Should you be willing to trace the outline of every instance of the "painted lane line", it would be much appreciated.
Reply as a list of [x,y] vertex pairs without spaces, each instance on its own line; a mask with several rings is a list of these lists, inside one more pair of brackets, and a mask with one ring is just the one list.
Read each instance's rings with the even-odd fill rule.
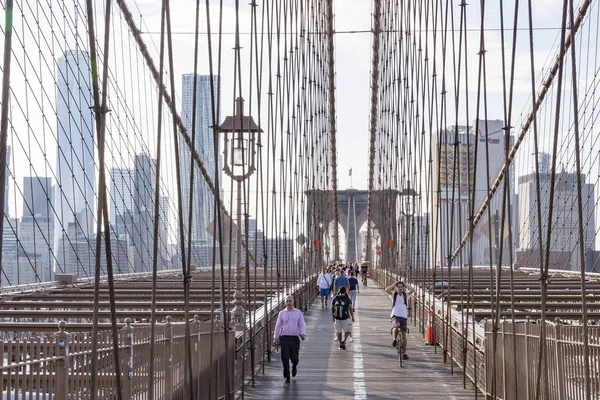
[[353,325],[352,335],[354,339],[353,367],[354,375],[354,400],[367,400],[367,393],[364,369],[361,339],[359,318],[355,314],[355,322]]

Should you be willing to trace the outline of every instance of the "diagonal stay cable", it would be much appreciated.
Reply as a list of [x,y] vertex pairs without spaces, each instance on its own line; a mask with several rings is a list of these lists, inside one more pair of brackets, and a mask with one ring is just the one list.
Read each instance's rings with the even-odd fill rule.
[[[177,110],[172,97],[167,92],[161,83],[161,97],[165,102],[177,124],[178,129],[183,137],[185,143],[191,151],[192,156],[202,175],[211,193],[215,195],[216,190],[214,184],[207,171],[207,170],[196,149],[191,146],[191,138],[188,133]],[[157,85],[160,83],[160,74],[153,61],[141,36],[140,31],[137,27],[130,11],[125,3],[125,0],[116,0],[118,5],[131,32],[148,67]],[[224,216],[229,217],[231,216],[220,199],[217,204]],[[255,262],[255,256],[249,252],[246,241],[242,238],[242,245],[247,252],[251,259]]]
[[[562,57],[559,53],[554,63],[550,69],[546,78],[541,85],[541,88],[533,105],[531,110],[528,114],[523,125],[520,130],[519,134],[510,150],[508,158],[508,165],[505,161],[500,170],[478,211],[473,217],[474,225],[477,225],[483,217],[486,210],[489,205],[492,198],[496,192],[501,186],[501,182],[505,177],[508,171],[509,166],[515,157],[520,146],[529,130],[538,111],[543,103],[554,80],[558,72],[559,66],[562,62]],[[578,14],[565,38],[561,47],[566,51],[570,48],[574,38],[583,22],[592,0],[583,0],[578,10]],[[452,262],[456,258],[468,241],[468,232],[463,238],[450,257]]]

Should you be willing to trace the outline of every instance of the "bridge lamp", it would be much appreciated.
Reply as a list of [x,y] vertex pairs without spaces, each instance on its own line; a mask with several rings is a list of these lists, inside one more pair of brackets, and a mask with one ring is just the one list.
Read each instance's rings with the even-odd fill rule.
[[235,101],[235,115],[226,117],[222,124],[218,126],[216,130],[218,134],[222,135],[224,141],[223,152],[224,162],[223,169],[226,175],[237,182],[236,258],[234,304],[231,323],[236,330],[243,330],[244,311],[243,306],[242,264],[241,255],[242,224],[241,220],[242,202],[242,182],[251,176],[256,169],[256,143],[263,131],[254,121],[252,116],[244,116],[243,97],[238,97]]
[[224,142],[224,148],[223,152],[224,160],[224,164],[223,169],[228,176],[239,183],[251,176],[256,169],[256,142],[262,130],[254,121],[252,116],[244,116],[244,98],[238,97],[235,102],[236,104],[235,115],[226,117],[222,124],[218,126],[217,132],[222,135]]
[[416,198],[418,197],[418,193],[414,189],[410,187],[410,179],[407,182],[407,187],[402,190],[399,194],[401,197],[401,212],[404,216],[408,217],[412,217],[414,214],[416,206]]
[[412,268],[411,262],[410,239],[410,218],[414,216],[415,211],[416,207],[416,200],[419,195],[410,185],[410,180],[407,180],[407,185],[399,194],[401,201],[401,213],[405,216],[406,220],[406,257],[407,267],[410,271]]

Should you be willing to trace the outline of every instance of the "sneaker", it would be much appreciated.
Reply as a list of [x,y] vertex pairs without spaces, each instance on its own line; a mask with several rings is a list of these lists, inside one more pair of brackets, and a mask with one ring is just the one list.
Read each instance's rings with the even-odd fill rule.
[[354,341],[353,337],[348,338],[350,339],[350,342],[354,342]]
[[409,357],[405,352],[403,355],[403,360],[408,360],[409,358]]
[[290,383],[290,378],[288,377],[286,378],[285,379],[285,383]]
[[336,336],[333,341],[334,342],[338,342],[338,340],[337,336]]
[[339,348],[343,350],[347,349],[346,348],[346,346],[345,341],[341,341],[343,342],[340,342]]
[[295,377],[297,374],[297,365],[293,365],[292,368],[292,377]]
[[397,345],[397,341],[395,338],[392,343],[392,347],[396,347]]

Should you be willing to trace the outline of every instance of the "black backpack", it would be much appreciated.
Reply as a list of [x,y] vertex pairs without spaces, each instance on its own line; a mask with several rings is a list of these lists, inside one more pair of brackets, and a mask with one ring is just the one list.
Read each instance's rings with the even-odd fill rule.
[[[394,291],[393,300],[392,308],[394,308],[398,294],[399,293],[395,292]],[[405,291],[402,292],[402,293],[404,300],[405,305],[408,307],[407,300],[407,295]]]
[[339,295],[334,298],[332,302],[332,311],[335,319],[347,319],[350,317],[349,308],[349,304],[350,300],[348,296],[344,294],[345,295]]

